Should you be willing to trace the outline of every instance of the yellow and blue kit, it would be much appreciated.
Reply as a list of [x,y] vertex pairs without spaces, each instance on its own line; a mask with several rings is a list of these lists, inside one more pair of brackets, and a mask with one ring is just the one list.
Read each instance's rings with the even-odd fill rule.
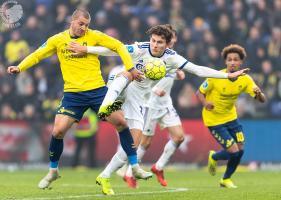
[[[244,137],[242,127],[238,119],[235,104],[237,99],[240,94],[244,92],[249,94],[250,96],[255,97],[253,89],[257,87],[253,79],[248,75],[238,77],[234,82],[228,79],[219,79],[209,78],[204,81],[201,85],[199,91],[204,94],[207,102],[212,102],[214,106],[214,109],[210,111],[203,107],[202,115],[204,123],[210,130],[215,139],[224,147],[227,148],[231,146],[235,142],[239,143],[244,142]],[[226,69],[220,71],[226,72]]]
[[127,70],[131,69],[133,65],[132,59],[123,43],[105,34],[95,30],[88,29],[85,34],[85,35],[78,38],[71,37],[68,30],[57,34],[51,37],[38,49],[23,60],[18,66],[21,72],[31,67],[36,64],[41,60],[50,56],[56,53],[60,62],[60,66],[64,82],[64,97],[57,113],[69,115],[73,117],[79,121],[87,108],[92,107],[96,113],[98,111],[99,107],[102,102],[107,90],[105,83],[102,77],[98,55],[92,54],[76,55],[72,55],[72,52],[68,48],[68,44],[73,41],[79,43],[84,46],[101,46],[106,47],[119,54]]

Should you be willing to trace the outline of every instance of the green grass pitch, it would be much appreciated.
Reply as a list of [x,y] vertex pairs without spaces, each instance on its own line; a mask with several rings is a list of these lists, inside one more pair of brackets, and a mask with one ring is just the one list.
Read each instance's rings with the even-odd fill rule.
[[240,200],[244,199],[257,200],[266,200],[281,199],[281,172],[269,172],[265,171],[249,172],[237,172],[233,178],[234,183],[240,187],[237,189],[229,189],[221,188],[217,185],[222,174],[220,173],[213,177],[208,174],[206,170],[167,170],[166,175],[168,182],[168,187],[164,188],[159,185],[154,176],[151,180],[137,182],[140,188],[136,189],[129,189],[119,176],[113,174],[112,181],[113,188],[116,194],[115,196],[105,196],[101,194],[100,187],[95,184],[95,178],[101,170],[87,170],[81,171],[64,168],[59,171],[62,178],[54,182],[51,189],[41,190],[37,188],[38,181],[45,175],[46,171],[34,170],[15,171],[15,172],[0,171],[0,199],[35,200],[79,199],[118,199],[150,200],[154,199],[169,200],[184,199],[201,200]]

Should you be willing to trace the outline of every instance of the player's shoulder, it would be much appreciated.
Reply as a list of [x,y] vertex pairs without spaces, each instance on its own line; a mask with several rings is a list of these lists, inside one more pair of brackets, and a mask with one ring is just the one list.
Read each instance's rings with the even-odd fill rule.
[[169,48],[166,48],[164,52],[165,55],[168,55],[173,56],[177,54],[178,53],[174,50]]
[[135,42],[131,44],[127,44],[125,45],[129,53],[132,53],[130,54],[137,52],[148,51],[149,47],[149,42]]

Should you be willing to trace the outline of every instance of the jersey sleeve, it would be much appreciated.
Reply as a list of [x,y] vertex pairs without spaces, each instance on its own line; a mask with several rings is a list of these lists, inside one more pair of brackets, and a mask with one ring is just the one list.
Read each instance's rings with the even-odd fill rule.
[[182,68],[184,70],[188,72],[196,75],[200,77],[211,78],[219,78],[224,79],[228,78],[228,74],[224,72],[215,70],[204,66],[200,66],[192,63],[191,62],[187,62]]
[[211,91],[213,87],[213,83],[211,79],[206,79],[200,86],[199,90],[202,94],[206,94]]
[[105,47],[97,46],[87,46],[87,52],[93,54],[95,54],[103,56],[117,56],[119,55],[115,52]]
[[126,45],[127,50],[129,54],[130,54],[133,59],[133,60],[139,57],[142,51],[142,49],[145,44],[146,43],[141,43],[135,42],[134,44]]
[[244,78],[247,78],[247,86],[245,92],[249,94],[250,96],[255,97],[256,95],[253,90],[253,89],[257,87],[257,86],[254,81],[249,75],[245,75],[246,77]]
[[169,58],[169,60],[175,68],[182,69],[189,61],[182,56],[178,54],[174,51],[169,49],[167,49],[166,48],[165,53],[170,55]]
[[18,66],[21,72],[33,66],[38,63],[39,63],[39,61],[48,57],[56,53],[56,42],[57,38],[56,35],[51,37],[50,37],[44,44],[31,54],[24,59]]
[[121,58],[126,70],[129,70],[133,68],[133,64],[132,59],[126,48],[124,44],[118,40],[103,33],[99,32],[97,32],[99,37],[98,42],[96,45],[97,46],[101,46],[109,48],[111,50],[115,51]]

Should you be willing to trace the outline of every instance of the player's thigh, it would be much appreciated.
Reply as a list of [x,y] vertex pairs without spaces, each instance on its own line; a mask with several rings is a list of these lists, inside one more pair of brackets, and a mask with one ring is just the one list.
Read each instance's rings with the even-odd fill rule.
[[238,119],[233,121],[232,121],[228,123],[228,128],[229,132],[234,139],[237,144],[242,148],[243,145],[245,141],[244,133],[243,132],[243,128]]
[[175,136],[176,137],[180,136],[183,137],[184,133],[182,126],[181,121],[178,114],[177,114],[176,110],[172,107],[171,108],[167,108],[165,113],[161,118],[159,122],[162,129],[163,128],[167,128],[171,136]]
[[155,132],[155,129],[159,119],[160,118],[162,117],[159,112],[159,110],[154,109],[147,107],[146,106],[146,111],[144,116],[144,120],[143,135],[148,136],[154,136]]
[[74,123],[78,121],[74,118],[70,116],[62,114],[57,114],[55,117],[54,125],[52,134],[57,138],[63,138],[64,136]]
[[229,132],[225,124],[223,124],[216,126],[212,126],[208,127],[210,131],[211,134],[214,138],[224,149],[228,149],[235,144],[236,145],[235,139],[232,136]]

